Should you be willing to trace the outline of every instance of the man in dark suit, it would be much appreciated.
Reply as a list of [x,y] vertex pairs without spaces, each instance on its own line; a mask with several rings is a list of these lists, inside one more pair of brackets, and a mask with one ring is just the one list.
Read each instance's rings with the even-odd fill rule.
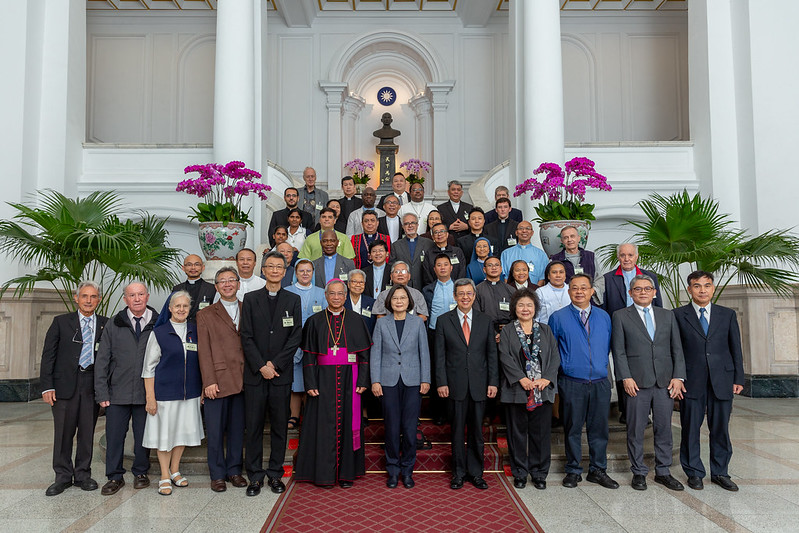
[[[486,224],[492,223],[500,218],[508,216],[517,223],[523,221],[523,214],[519,209],[511,208],[509,189],[505,186],[501,185],[496,187],[495,192],[495,209],[487,212],[485,216]],[[507,212],[504,216],[500,214],[496,206],[500,199],[507,200]]]
[[494,239],[493,235],[488,234],[485,230],[485,220],[484,211],[479,207],[473,207],[469,213],[468,218],[468,222],[469,230],[467,234],[457,239],[457,244],[461,249],[467,262],[471,261],[475,241],[481,237],[488,239],[491,247],[488,255],[498,254],[498,242]]
[[466,267],[468,263],[461,249],[456,246],[451,246],[447,243],[448,237],[448,231],[445,224],[441,223],[430,228],[434,243],[433,247],[425,251],[422,260],[422,281],[423,287],[435,281],[437,277],[434,271],[435,259],[442,253],[448,256],[452,265],[452,279],[459,279],[466,276]]
[[510,199],[502,198],[496,201],[496,206],[495,210],[498,214],[497,218],[489,223],[487,215],[486,217],[485,234],[491,235],[494,240],[497,244],[498,248],[494,250],[494,255],[500,256],[503,251],[508,248],[517,244],[516,235],[516,230],[519,222],[510,217],[511,209]]
[[[288,217],[292,209],[298,208],[299,196],[298,188],[291,187],[284,189],[284,199],[286,208],[275,211],[272,215],[268,228],[268,234],[270,246],[274,247],[276,243],[273,236],[277,226],[289,227]],[[302,218],[301,225],[310,233],[315,223],[314,214],[300,209],[300,213]],[[325,204],[318,204],[322,206]]]
[[384,209],[384,203],[386,199],[392,196],[398,199],[399,205],[406,205],[410,200],[409,195],[406,191],[407,182],[404,174],[400,172],[396,172],[392,177],[391,185],[392,187],[392,192],[387,194],[382,197],[377,205],[378,209]]
[[[47,332],[42,353],[40,376],[43,400],[52,407],[54,423],[53,466],[56,481],[45,490],[48,497],[60,494],[73,483],[86,491],[97,490],[98,484],[91,476],[94,432],[99,410],[94,394],[94,362],[98,343],[108,318],[94,314],[100,300],[99,286],[90,280],[79,283],[74,296],[79,311],[56,316]],[[77,430],[77,443],[74,466],[72,458],[73,440]]]
[[385,211],[385,215],[379,217],[377,231],[382,234],[388,235],[392,243],[404,237],[404,233],[402,225],[402,220],[399,214],[400,204],[398,199],[392,195],[389,195],[382,207]]
[[365,293],[373,299],[377,298],[381,292],[391,287],[391,270],[387,263],[388,256],[386,243],[382,241],[373,241],[369,247],[369,256],[371,260],[371,264],[362,268],[366,276]]
[[451,180],[448,185],[448,189],[449,201],[440,204],[437,208],[441,215],[442,221],[453,234],[456,240],[460,237],[465,236],[469,231],[467,223],[468,219],[468,214],[474,205],[461,201],[463,194],[463,188],[461,183],[456,180]]
[[123,461],[126,435],[131,424],[134,440],[133,451],[135,456],[130,470],[135,476],[134,489],[143,489],[150,485],[148,473],[150,467],[149,450],[142,445],[147,414],[145,408],[146,399],[142,371],[147,341],[158,318],[158,312],[147,304],[150,296],[147,288],[142,282],[132,282],[124,288],[123,297],[126,307],[109,320],[101,338],[95,361],[95,399],[106,411],[106,474],[108,481],[101,489],[102,494],[108,496],[115,494],[125,485]]
[[357,190],[352,176],[344,176],[341,180],[341,185],[344,196],[338,200],[340,205],[340,212],[338,217],[336,230],[343,233],[346,232],[346,226],[351,213],[362,207],[363,204],[362,199],[356,196]]
[[213,284],[207,282],[201,278],[205,266],[201,258],[197,254],[192,254],[185,257],[182,269],[187,276],[187,280],[173,287],[172,291],[184,290],[189,293],[191,300],[191,305],[189,314],[187,320],[192,323],[196,323],[196,315],[199,310],[205,308],[215,301],[216,290]]
[[327,230],[322,233],[321,244],[323,253],[321,257],[313,261],[315,273],[314,284],[319,287],[324,288],[331,279],[338,278],[346,282],[347,273],[355,268],[353,260],[346,258],[337,252],[339,244],[339,239],[337,233],[332,230]]
[[[302,332],[301,297],[280,288],[286,265],[285,258],[277,252],[271,252],[265,257],[263,268],[266,278],[266,287],[246,294],[243,303],[240,329],[242,345],[245,357],[244,380],[246,441],[245,446],[245,463],[250,483],[246,490],[249,497],[258,495],[266,477],[273,493],[282,493],[286,487],[281,480],[286,449],[291,387],[293,376],[293,357],[300,344]],[[270,422],[270,455],[268,469],[263,469],[263,433],[265,416],[268,410]]]
[[[449,486],[453,489],[461,489],[466,478],[478,489],[487,489],[488,485],[482,476],[484,461],[484,441],[482,431],[482,423],[486,398],[493,398],[497,395],[498,379],[497,347],[492,322],[487,316],[473,308],[476,292],[473,280],[461,278],[454,283],[454,296],[458,307],[439,316],[436,326],[435,347],[437,391],[440,398],[449,398],[452,434],[453,477]],[[468,426],[468,447],[464,443],[463,436]]]
[[241,304],[236,296],[239,286],[239,275],[233,267],[223,267],[215,274],[215,285],[218,289],[220,300],[200,312],[197,318],[198,340],[198,356],[204,391],[204,414],[207,432],[207,457],[212,489],[216,493],[226,491],[226,481],[230,481],[236,488],[248,485],[242,474],[245,415],[243,384],[244,356],[239,331],[241,312]]
[[671,312],[652,305],[655,294],[654,281],[646,275],[637,275],[632,279],[630,292],[635,304],[615,313],[612,318],[612,349],[617,379],[622,381],[627,397],[627,448],[633,474],[632,489],[647,490],[646,477],[648,469],[643,460],[643,447],[644,433],[651,408],[652,414],[655,451],[655,481],[671,490],[680,491],[685,487],[670,474],[673,446],[671,428],[671,417],[675,399],[682,399],[684,391],[685,363],[676,320]]
[[688,478],[688,486],[697,490],[704,488],[702,479],[706,474],[700,455],[700,431],[706,411],[710,435],[710,453],[711,481],[729,491],[737,491],[739,487],[729,478],[728,467],[732,454],[732,446],[729,434],[729,421],[732,409],[734,395],[743,392],[744,374],[740,333],[735,311],[711,302],[715,290],[713,274],[697,270],[687,277],[688,292],[692,299],[692,303],[674,310],[680,333],[686,361],[686,392],[680,406],[680,413],[682,429],[680,455],[681,464]]
[[[653,279],[656,295],[651,304],[657,307],[663,307],[662,298],[660,294],[657,273],[641,269],[637,265],[638,257],[638,249],[636,245],[631,243],[625,243],[617,246],[617,256],[620,263],[619,267],[596,278],[595,289],[595,302],[611,316],[617,311],[634,304],[629,291],[632,278],[637,275],[646,275]],[[626,411],[625,407],[626,399],[623,384],[617,378],[616,387],[620,414],[619,423],[626,423]]]
[[412,213],[408,213],[402,217],[402,221],[405,237],[393,243],[390,253],[389,263],[393,265],[397,261],[402,261],[409,265],[410,271],[410,286],[417,290],[421,290],[423,286],[422,267],[422,257],[426,250],[433,248],[435,246],[432,240],[418,236],[418,217]]

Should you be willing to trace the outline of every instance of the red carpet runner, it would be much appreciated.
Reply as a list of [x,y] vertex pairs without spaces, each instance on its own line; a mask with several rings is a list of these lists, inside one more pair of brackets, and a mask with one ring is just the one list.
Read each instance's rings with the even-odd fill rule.
[[293,478],[288,482],[286,492],[280,496],[261,531],[286,533],[315,531],[336,532],[427,531],[456,532],[460,531],[477,532],[487,531],[540,532],[544,531],[523,504],[506,476],[501,474],[486,474],[485,478],[489,484],[489,490],[479,490],[467,483],[462,490],[449,489],[450,474],[418,474],[414,476],[416,487],[409,490],[401,486],[393,490],[385,487],[385,474],[368,474],[362,479],[356,481],[353,488],[345,489],[338,487],[331,489],[320,488],[308,483],[295,483]]

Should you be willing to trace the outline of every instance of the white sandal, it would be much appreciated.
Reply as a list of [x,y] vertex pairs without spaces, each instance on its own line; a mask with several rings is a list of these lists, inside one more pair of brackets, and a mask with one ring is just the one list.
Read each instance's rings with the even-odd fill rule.
[[160,479],[158,485],[158,491],[159,495],[168,496],[172,494],[172,489],[170,484],[170,480]]
[[177,487],[184,487],[188,486],[188,480],[178,471],[170,475],[171,482]]

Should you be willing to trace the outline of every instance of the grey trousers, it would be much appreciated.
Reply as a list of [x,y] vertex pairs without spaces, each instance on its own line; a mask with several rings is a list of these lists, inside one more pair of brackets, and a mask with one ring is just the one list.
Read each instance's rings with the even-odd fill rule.
[[653,423],[655,458],[655,475],[669,475],[672,462],[672,452],[673,442],[671,428],[671,420],[674,403],[670,397],[667,388],[655,387],[640,389],[635,397],[626,396],[627,404],[626,414],[627,420],[627,446],[633,474],[646,476],[649,468],[644,464],[643,455],[643,446],[644,434],[648,421],[648,417],[651,409],[653,416]]

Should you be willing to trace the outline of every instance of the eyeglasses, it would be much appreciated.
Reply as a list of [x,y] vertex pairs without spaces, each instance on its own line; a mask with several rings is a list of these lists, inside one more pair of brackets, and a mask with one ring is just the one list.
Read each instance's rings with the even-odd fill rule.
[[446,230],[437,230],[432,232],[433,235],[439,235],[448,233],[448,231]]
[[418,222],[403,222],[402,226],[414,226],[418,225]]
[[635,287],[631,289],[633,292],[639,294],[643,292],[645,293],[649,293],[655,290],[653,287],[649,286],[650,287]]
[[204,263],[200,262],[186,262],[188,263],[184,263],[184,267],[202,267]]
[[350,284],[357,285],[361,285],[365,284],[365,281],[363,280],[350,279],[349,282]]
[[396,274],[407,274],[410,272],[406,269],[401,269],[399,270],[395,270],[391,273]]
[[285,266],[281,265],[265,265],[261,268],[268,270],[284,270],[285,268]]
[[240,279],[236,278],[231,278],[229,279],[217,280],[216,284],[221,285],[225,285],[238,283]]

